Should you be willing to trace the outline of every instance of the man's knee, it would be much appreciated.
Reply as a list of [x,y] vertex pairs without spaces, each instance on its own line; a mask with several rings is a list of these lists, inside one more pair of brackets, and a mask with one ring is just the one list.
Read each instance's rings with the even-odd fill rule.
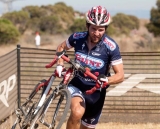
[[77,121],[81,120],[81,119],[83,115],[85,110],[81,108],[78,107],[74,107],[76,108],[71,109],[71,114],[70,115],[71,119],[75,120],[73,121]]

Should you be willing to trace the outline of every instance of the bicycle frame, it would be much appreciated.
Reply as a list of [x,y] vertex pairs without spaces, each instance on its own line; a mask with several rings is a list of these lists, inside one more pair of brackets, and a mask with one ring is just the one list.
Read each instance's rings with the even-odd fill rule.
[[[36,108],[34,112],[34,116],[36,114],[45,101],[45,100],[47,96],[47,94],[48,94],[55,79],[58,75],[56,72],[56,69],[53,74],[51,76],[44,84],[39,86],[36,90],[40,89],[42,86],[46,85],[47,87],[42,96],[39,102],[37,107]],[[69,81],[70,78],[73,71],[73,70],[70,66],[66,72],[64,68],[64,70],[62,74],[63,75],[63,79],[61,83],[63,84],[61,85],[66,85]]]
[[[51,88],[53,81],[54,83],[55,78],[56,77],[52,75],[50,79],[49,78],[49,82],[46,89],[43,94],[34,112],[34,116],[35,115],[43,104],[46,98],[48,93],[49,93],[49,91]],[[38,88],[40,88],[39,86]]]
[[[39,109],[36,109],[34,113],[36,114],[40,109],[40,107],[44,111],[42,116],[41,116],[39,120],[41,123],[49,128],[52,128],[53,127],[55,123],[55,119],[57,115],[58,111],[58,107],[59,108],[61,103],[63,100],[63,96],[61,96],[57,104],[54,115],[53,116],[52,123],[50,124],[46,122],[45,121],[44,119],[47,111],[50,106],[50,103],[51,105],[53,99],[59,94],[61,89],[65,89],[66,88],[71,76],[73,71],[73,67],[69,67],[66,71],[66,69],[63,69],[62,76],[63,79],[62,80],[59,84],[60,85],[56,86],[50,95],[48,99],[45,99],[48,94],[48,93],[50,89],[48,88],[51,88],[53,82],[58,75],[56,72],[56,69],[54,72],[51,76],[45,83],[44,85],[43,83],[43,86],[47,84],[47,88],[44,93],[44,96],[42,96],[43,98],[42,97],[38,105],[40,106],[37,106]],[[48,106],[41,107],[44,105],[43,104]],[[41,84],[39,88],[38,86],[38,89],[42,86]],[[49,100],[51,101],[48,101]]]

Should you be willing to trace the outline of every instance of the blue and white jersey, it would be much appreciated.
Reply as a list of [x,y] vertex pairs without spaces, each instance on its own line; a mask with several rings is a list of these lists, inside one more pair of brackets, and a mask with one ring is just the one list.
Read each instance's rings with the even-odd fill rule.
[[[87,42],[88,32],[78,32],[74,33],[68,38],[66,42],[68,47],[71,48],[72,46],[75,50],[75,59],[80,62],[82,66],[90,68],[91,72],[97,76],[101,74],[105,74],[106,76],[109,67],[107,66],[112,65],[114,65],[122,63],[122,59],[120,53],[119,48],[116,42],[112,39],[106,35],[104,35],[97,45],[89,51],[88,49]],[[83,91],[87,90],[94,86],[95,86],[95,81],[91,78],[82,74],[81,72],[76,72],[75,77],[69,82],[73,84]]]

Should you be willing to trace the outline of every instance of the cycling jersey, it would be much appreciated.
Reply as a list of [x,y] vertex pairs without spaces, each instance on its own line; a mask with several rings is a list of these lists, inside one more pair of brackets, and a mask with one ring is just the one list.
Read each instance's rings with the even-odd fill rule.
[[[88,67],[91,71],[93,73],[97,76],[100,74],[104,74],[107,75],[107,72],[109,68],[108,66],[111,64],[112,65],[114,65],[122,63],[122,59],[119,50],[119,48],[116,42],[108,36],[104,34],[101,40],[97,43],[95,47],[93,47],[89,52],[88,48],[87,43],[88,32],[86,31],[84,32],[78,32],[74,33],[70,36],[66,42],[67,46],[67,47],[72,48],[72,46],[75,50],[75,60],[79,62],[80,62],[81,65],[85,67]],[[77,72],[76,70],[75,76],[71,81],[70,83],[77,87],[83,92],[89,89],[91,89],[91,87],[95,86],[95,80],[85,75],[79,71]]]

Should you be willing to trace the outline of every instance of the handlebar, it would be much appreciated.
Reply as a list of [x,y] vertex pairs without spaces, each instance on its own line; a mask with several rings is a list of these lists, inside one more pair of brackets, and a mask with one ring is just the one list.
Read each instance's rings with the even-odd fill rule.
[[46,68],[50,68],[58,61],[58,57],[57,56],[53,59],[54,60],[45,66]]
[[[51,68],[55,63],[56,65],[56,63],[59,59],[60,58],[61,58],[68,63],[73,65],[76,69],[81,71],[86,75],[90,77],[95,80],[97,80],[97,76],[95,76],[92,72],[91,74],[90,69],[86,68],[85,68],[79,64],[77,63],[76,63],[64,55],[65,53],[65,51],[60,52],[56,53],[56,55],[52,62],[51,62],[44,67],[49,68]],[[97,87],[95,86],[91,89],[86,91],[86,94],[90,94],[94,93],[97,89]]]

